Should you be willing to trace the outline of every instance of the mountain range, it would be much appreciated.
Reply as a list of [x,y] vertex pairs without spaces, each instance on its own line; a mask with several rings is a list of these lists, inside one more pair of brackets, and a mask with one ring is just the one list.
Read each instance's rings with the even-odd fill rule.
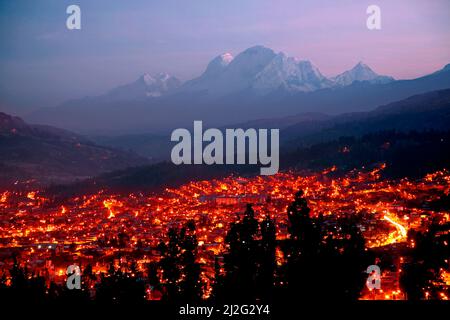
[[19,186],[40,184],[65,183],[93,176],[110,171],[147,164],[148,160],[132,152],[122,151],[96,144],[86,138],[75,133],[53,127],[29,124],[19,118],[0,112],[0,187],[9,186],[15,184]]
[[84,133],[105,135],[147,133],[158,134],[170,132],[176,128],[191,125],[193,120],[202,120],[210,126],[220,126],[264,118],[284,117],[307,112],[312,113],[338,114],[346,112],[367,111],[377,106],[429,91],[450,88],[450,69],[449,65],[438,71],[426,76],[411,80],[396,80],[391,77],[378,74],[362,62],[334,77],[327,78],[310,61],[289,57],[282,52],[276,53],[271,49],[261,46],[254,46],[240,53],[234,58],[229,52],[213,58],[199,77],[182,83],[176,77],[166,74],[150,75],[146,73],[134,82],[111,90],[103,95],[69,101],[57,107],[41,109],[24,117],[31,122],[62,126],[71,130]]
[[[281,167],[286,168],[297,167],[305,169],[318,169],[335,164],[347,169],[381,161],[390,161],[394,174],[422,173],[430,168],[438,169],[447,165],[450,121],[450,89],[429,92],[381,106],[367,112],[350,113],[333,116],[316,113],[306,113],[285,117],[260,119],[233,125],[242,128],[259,128],[276,127],[281,129]],[[257,168],[253,166],[193,166],[178,167],[166,161],[150,166],[145,165],[155,161],[169,159],[171,144],[168,136],[145,135],[135,135],[116,137],[97,137],[95,141],[66,130],[40,125],[31,125],[16,117],[0,113],[0,187],[16,184],[20,187],[29,186],[68,183],[105,173],[100,179],[90,179],[89,188],[102,188],[108,185],[157,187],[172,183],[178,183],[191,179],[215,177],[232,173],[253,173]],[[88,186],[84,183],[80,183],[81,189]]]
[[[336,174],[357,168],[374,166],[384,163],[388,166],[381,174],[394,178],[417,177],[445,168],[449,168],[450,154],[450,89],[424,93],[378,107],[371,111],[346,114],[331,117],[318,114],[307,114],[281,118],[254,121],[234,126],[243,128],[252,127],[266,127],[272,123],[281,128],[280,137],[283,137],[280,152],[280,165],[282,170],[290,169],[319,171],[334,166],[338,168]],[[108,173],[73,186],[80,191],[102,189],[160,189],[169,186],[175,186],[189,181],[216,178],[232,174],[245,175],[258,174],[257,167],[244,165],[232,166],[177,166],[167,161],[151,165]],[[122,137],[119,143],[124,143],[126,138]]]
[[[282,149],[293,149],[301,147],[307,147],[319,143],[325,143],[343,136],[350,136],[357,137],[379,131],[395,131],[402,132],[434,130],[447,131],[450,127],[450,89],[446,89],[412,96],[405,99],[380,106],[369,111],[346,113],[333,116],[320,113],[303,113],[291,116],[259,119],[250,121],[232,124],[226,127],[248,129],[249,128],[261,129],[266,128],[275,128],[280,129],[280,143]],[[170,141],[170,135],[136,134],[134,135],[104,136],[95,136],[89,137],[96,143],[124,150],[131,150],[154,161],[170,160],[170,151],[173,145]],[[226,126],[219,129],[225,132]]]
[[135,81],[115,88],[102,95],[94,97],[88,97],[84,99],[125,101],[148,98],[161,97],[166,95],[184,93],[202,93],[213,97],[217,97],[250,89],[259,94],[266,94],[274,91],[283,90],[290,92],[308,92],[326,88],[340,87],[350,85],[356,81],[366,81],[372,83],[387,83],[395,80],[394,78],[377,74],[366,64],[360,62],[352,68],[332,78],[328,78],[321,74],[320,70],[307,60],[300,60],[294,57],[289,57],[284,52],[276,53],[271,49],[261,46],[254,46],[242,52],[235,57],[230,53],[221,54],[210,61],[205,70],[200,76],[184,83],[174,76],[164,73],[152,75],[146,72]]
[[102,96],[96,97],[98,99],[103,99],[107,101],[125,101],[137,99],[142,99],[162,96],[173,91],[181,86],[181,81],[175,77],[165,73],[160,73],[153,76],[147,73],[142,74],[136,81],[113,89]]
[[255,46],[244,51],[235,58],[229,53],[218,56],[210,62],[205,72],[199,77],[185,83],[177,92],[203,92],[214,97],[246,90],[252,90],[258,94],[265,94],[276,91],[283,90],[289,92],[308,92],[326,88],[340,87],[350,85],[356,81],[367,81],[373,83],[387,83],[395,80],[391,77],[379,75],[374,72],[370,67],[361,62],[351,69],[331,78],[325,77],[309,60],[300,60],[294,57],[290,57],[282,52],[277,54],[271,49],[260,46]]

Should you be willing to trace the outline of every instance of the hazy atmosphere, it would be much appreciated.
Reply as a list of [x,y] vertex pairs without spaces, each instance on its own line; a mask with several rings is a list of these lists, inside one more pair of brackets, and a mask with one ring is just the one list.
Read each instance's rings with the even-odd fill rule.
[[114,87],[133,81],[146,72],[152,73],[166,72],[184,81],[200,75],[213,57],[226,51],[235,55],[253,45],[263,45],[297,58],[310,60],[325,76],[332,76],[350,68],[362,60],[378,73],[401,79],[418,77],[439,69],[450,61],[450,28],[448,22],[450,18],[450,4],[447,0],[425,1],[376,1],[382,9],[382,30],[370,32],[366,27],[366,8],[372,1],[276,1],[254,0],[209,1],[205,0],[169,1],[75,1],[81,8],[82,30],[68,30],[65,25],[67,17],[66,8],[73,1],[1,1],[0,5],[0,109],[15,110],[18,115],[35,109],[57,105],[68,99],[101,94]]
[[449,307],[450,291],[450,0],[14,0],[0,0],[0,300],[6,307],[18,302],[24,307],[42,303],[48,315],[58,305],[78,306],[79,318],[92,314],[83,306],[115,306],[128,313],[145,305],[151,318],[160,311],[163,319],[289,319],[311,305],[317,315],[338,310],[348,313],[357,304],[385,316],[382,306],[426,306],[434,310],[439,306]]

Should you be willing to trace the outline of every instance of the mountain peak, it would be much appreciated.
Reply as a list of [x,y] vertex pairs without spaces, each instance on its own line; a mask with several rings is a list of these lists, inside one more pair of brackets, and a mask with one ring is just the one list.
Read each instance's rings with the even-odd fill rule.
[[181,85],[181,81],[175,77],[165,72],[161,72],[156,74],[145,73],[140,76],[135,82],[124,85],[111,90],[107,96],[110,98],[121,100],[127,100],[140,99],[148,97],[156,97],[161,96],[177,88]]
[[357,67],[359,66],[364,67],[368,67],[367,64],[366,64],[361,60],[354,66]]
[[204,76],[213,76],[219,74],[225,67],[229,65],[234,58],[231,53],[225,53],[216,57],[212,60],[209,63],[205,71]]
[[359,61],[351,70],[351,71],[358,72],[364,71],[378,76],[368,65],[361,61]]
[[238,54],[234,60],[230,64],[230,69],[236,68],[243,69],[242,71],[252,73],[262,68],[266,65],[277,55],[272,49],[259,45],[249,48]]
[[296,58],[288,56],[282,52],[279,52],[256,77],[253,88],[263,92],[269,92],[272,90],[282,89],[290,91],[301,91],[306,92],[328,87],[330,83],[310,61],[306,60],[300,60]]
[[154,75],[148,74],[150,73],[145,73],[140,76],[138,80],[139,80],[143,81],[147,86],[152,85],[156,82],[161,81],[167,81],[172,78],[175,78],[169,74],[164,72],[161,72]]
[[349,85],[356,81],[368,81],[374,83],[386,83],[392,81],[393,79],[392,77],[380,75],[373,71],[368,65],[361,61],[359,61],[353,68],[342,73],[333,78],[336,84],[343,86]]
[[247,55],[265,54],[265,55],[269,54],[275,55],[275,52],[271,49],[267,47],[260,45],[255,45],[245,50],[240,54]]

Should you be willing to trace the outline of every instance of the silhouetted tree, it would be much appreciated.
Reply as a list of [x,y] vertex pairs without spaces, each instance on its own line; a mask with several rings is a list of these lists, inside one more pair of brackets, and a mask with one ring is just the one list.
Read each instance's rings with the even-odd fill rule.
[[274,281],[274,276],[276,268],[276,229],[274,221],[267,215],[260,225],[261,235],[259,259],[260,263],[259,263],[257,283],[258,283],[258,297],[264,300],[271,301],[273,297]]
[[96,296],[97,301],[109,303],[132,303],[134,304],[143,302],[145,298],[145,284],[141,276],[139,276],[130,272],[123,272],[120,268],[116,270],[114,267],[113,263],[111,263],[107,274],[101,274],[101,280],[97,287]]
[[224,275],[219,275],[218,271],[219,267],[216,262],[216,275],[214,293],[214,298],[219,301],[230,300],[245,302],[246,301],[253,301],[257,298],[268,298],[271,293],[271,288],[273,285],[273,270],[275,262],[275,256],[274,227],[273,223],[269,218],[264,221],[263,232],[263,239],[259,240],[259,225],[254,216],[254,211],[251,205],[248,204],[242,220],[238,219],[236,222],[232,223],[225,239],[228,249],[224,256]]
[[441,293],[448,296],[450,293],[444,284],[442,278],[442,270],[448,269],[448,260],[450,256],[450,249],[449,245],[450,241],[450,224],[436,224],[431,225],[425,233],[408,234],[410,240],[414,240],[415,246],[411,255],[411,261],[404,266],[401,278],[400,283],[407,295],[408,300],[433,299],[442,299]]
[[337,221],[338,231],[327,237],[322,244],[320,254],[320,261],[321,265],[318,269],[321,273],[319,285],[321,291],[320,296],[327,299],[356,301],[359,297],[367,278],[366,270],[370,261],[369,256],[365,249],[365,241],[359,229],[353,220],[349,219],[342,219]]
[[201,273],[200,265],[196,262],[198,242],[195,233],[195,225],[193,221],[189,221],[179,232],[176,228],[171,228],[168,233],[169,243],[160,242],[158,247],[160,251],[162,258],[159,264],[163,274],[164,286],[165,290],[164,299],[172,302],[188,300],[193,301],[201,299],[203,292],[203,284],[200,277]]
[[2,298],[4,302],[24,301],[29,303],[31,302],[38,303],[47,300],[45,280],[44,277],[34,274],[29,273],[26,267],[21,267],[17,259],[16,255],[13,255],[13,267],[9,270],[10,278],[10,286],[2,290],[4,295]]
[[287,278],[290,294],[297,293],[302,299],[310,298],[316,295],[317,287],[317,276],[321,273],[317,269],[321,264],[319,253],[320,240],[321,241],[319,228],[310,216],[310,209],[305,198],[303,196],[303,191],[299,190],[295,195],[294,200],[289,206],[287,212],[289,223],[289,228],[290,238],[287,245]]
[[298,297],[305,300],[333,299],[342,300],[356,300],[359,296],[367,276],[364,271],[367,267],[368,260],[363,237],[354,221],[348,219],[337,221],[329,227],[324,226],[323,217],[314,218],[310,217],[310,210],[301,190],[295,196],[293,203],[288,208],[288,213],[290,238],[284,247],[288,257],[287,266],[288,295]]
[[201,299],[203,292],[203,283],[200,276],[201,274],[201,269],[200,264],[196,262],[198,243],[195,232],[195,225],[193,221],[189,221],[184,229],[182,229],[181,236],[181,249],[180,263],[182,267],[182,279],[180,286],[181,299],[184,301],[198,301]]

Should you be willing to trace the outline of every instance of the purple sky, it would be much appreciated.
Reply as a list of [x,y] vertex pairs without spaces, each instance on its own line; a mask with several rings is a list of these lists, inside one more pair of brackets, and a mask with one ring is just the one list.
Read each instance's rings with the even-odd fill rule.
[[[0,104],[15,104],[35,108],[59,103],[67,99],[88,95],[99,94],[115,86],[132,81],[143,73],[170,72],[184,81],[199,75],[212,58],[223,52],[237,53],[253,45],[263,45],[296,57],[310,60],[326,75],[331,76],[350,68],[362,60],[379,73],[401,78],[413,78],[435,71],[450,62],[450,0],[371,0],[341,1],[319,0],[300,1],[296,0],[234,0],[220,1],[207,0],[121,1],[117,0],[39,1],[26,0],[8,1],[0,0]],[[79,3],[82,11],[82,30],[70,31],[65,28],[66,6]],[[371,4],[380,5],[382,15],[382,30],[372,32],[366,28],[366,7]]]

